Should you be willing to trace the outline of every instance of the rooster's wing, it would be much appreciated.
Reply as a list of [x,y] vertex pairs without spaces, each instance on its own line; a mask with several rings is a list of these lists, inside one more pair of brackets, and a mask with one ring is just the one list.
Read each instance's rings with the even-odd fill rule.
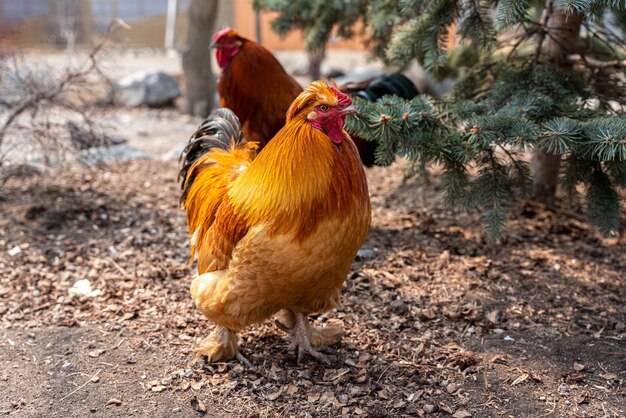
[[228,201],[227,193],[233,181],[249,166],[255,151],[255,144],[244,142],[239,120],[230,109],[220,108],[208,116],[191,138],[181,156],[182,166],[179,176],[182,189],[181,204],[186,210],[191,242],[191,256],[198,252],[198,269],[200,273],[226,268],[230,260],[233,249],[238,241],[246,234],[248,227],[244,220],[235,215]]

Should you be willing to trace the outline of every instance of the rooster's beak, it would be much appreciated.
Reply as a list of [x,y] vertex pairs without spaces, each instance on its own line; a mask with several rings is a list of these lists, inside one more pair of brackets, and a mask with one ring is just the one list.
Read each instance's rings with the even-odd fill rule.
[[218,46],[216,42],[214,41],[213,40],[210,44],[210,48],[218,48]]
[[341,114],[344,115],[355,115],[359,114],[358,110],[352,105],[351,105],[341,110]]

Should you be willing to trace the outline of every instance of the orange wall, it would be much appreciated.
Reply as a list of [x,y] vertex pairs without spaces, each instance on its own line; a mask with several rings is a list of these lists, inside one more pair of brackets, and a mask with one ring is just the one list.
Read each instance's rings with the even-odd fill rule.
[[[271,22],[278,13],[268,12],[261,12],[261,42],[265,47],[275,50],[294,50],[304,48],[303,36],[301,31],[291,32],[286,37],[282,38],[271,30]],[[256,35],[255,26],[255,13],[252,4],[252,0],[234,0],[234,16],[235,28],[241,35],[255,40]],[[328,48],[364,50],[362,41],[358,36],[353,39],[349,40],[340,39],[329,42]]]

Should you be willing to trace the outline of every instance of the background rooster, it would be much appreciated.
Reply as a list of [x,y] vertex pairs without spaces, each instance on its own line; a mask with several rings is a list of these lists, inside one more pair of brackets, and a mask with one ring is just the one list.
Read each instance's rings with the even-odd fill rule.
[[[230,27],[216,33],[211,46],[216,48],[217,61],[223,71],[218,83],[218,91],[220,95],[220,106],[232,109],[242,122],[245,140],[259,142],[259,148],[263,148],[266,144],[285,123],[285,115],[291,103],[302,90],[296,80],[288,74],[271,52],[259,44],[240,35]],[[413,83],[401,73],[390,73],[359,83],[338,87],[343,92],[358,96],[370,101],[375,101],[385,95],[396,95],[409,100],[419,94]],[[357,146],[363,165],[372,166],[375,162],[376,142],[369,142],[353,136],[353,140]]]
[[349,113],[351,98],[323,82],[314,82],[299,95],[288,110],[285,125],[254,159],[255,145],[243,141],[238,120],[229,109],[220,109],[210,116],[192,137],[183,154],[181,205],[185,206],[191,240],[191,251],[198,254],[198,276],[191,285],[192,297],[205,316],[218,324],[212,334],[202,342],[198,352],[213,361],[238,357],[243,363],[250,364],[239,354],[236,332],[250,324],[262,321],[282,310],[281,327],[292,333],[292,348],[298,348],[298,361],[305,352],[322,361],[329,361],[311,346],[336,341],[341,332],[337,327],[311,328],[306,317],[311,313],[327,311],[338,303],[340,290],[356,253],[365,238],[370,222],[370,204],[365,176],[355,145],[343,129],[345,115]]
[[218,90],[220,97],[220,106],[231,109],[238,117],[243,127],[243,134],[247,141],[257,141],[260,149],[285,125],[285,117],[287,110],[295,98],[301,93],[302,89],[295,79],[288,75],[282,66],[268,50],[257,43],[241,36],[229,27],[215,34],[211,47],[216,48],[216,56],[218,64],[223,71],[218,83]]

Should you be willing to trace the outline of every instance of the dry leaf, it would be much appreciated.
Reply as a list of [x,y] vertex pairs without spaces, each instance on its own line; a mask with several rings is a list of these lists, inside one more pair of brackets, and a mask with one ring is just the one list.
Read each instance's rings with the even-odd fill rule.
[[443,269],[448,266],[450,259],[450,254],[449,250],[444,250],[439,256],[437,262],[437,266],[439,269]]
[[310,392],[312,393],[307,394],[307,402],[311,403],[316,402],[320,399],[321,395],[320,393]]
[[274,393],[264,395],[267,400],[274,401],[280,397],[282,393],[282,390],[279,390]]
[[436,314],[432,309],[428,308],[424,308],[426,309],[422,309],[421,313],[424,318],[431,320],[435,318],[436,316]]
[[499,321],[499,311],[497,310],[492,310],[494,311],[490,311],[486,316],[487,320],[493,324],[497,324]]
[[395,408],[402,408],[406,406],[406,402],[405,402],[401,400],[397,401],[392,405],[394,409]]
[[584,370],[586,365],[575,362],[574,361],[573,366],[574,370],[580,372]]
[[584,404],[589,403],[589,400],[588,393],[584,392],[586,393],[581,394],[580,396],[574,397],[574,401],[578,404]]
[[452,408],[445,403],[443,402],[439,402],[439,409],[448,413],[448,414],[452,414]]
[[193,397],[190,401],[191,406],[194,410],[202,415],[205,415],[207,411],[205,404],[200,400],[195,397]]
[[516,379],[511,383],[511,386],[515,386],[525,381],[530,377],[529,374],[525,373],[524,373]]
[[509,362],[507,360],[504,356],[500,355],[496,355],[489,361],[492,363],[497,363],[505,365]]
[[581,382],[584,381],[587,376],[588,375],[586,375],[582,373],[571,373],[566,376],[566,382],[569,383]]
[[451,416],[454,418],[471,418],[472,416],[473,415],[466,410],[462,409],[458,410]]
[[335,399],[334,395],[332,391],[326,391],[321,395],[320,399],[320,403],[322,404],[326,404],[335,400]]

